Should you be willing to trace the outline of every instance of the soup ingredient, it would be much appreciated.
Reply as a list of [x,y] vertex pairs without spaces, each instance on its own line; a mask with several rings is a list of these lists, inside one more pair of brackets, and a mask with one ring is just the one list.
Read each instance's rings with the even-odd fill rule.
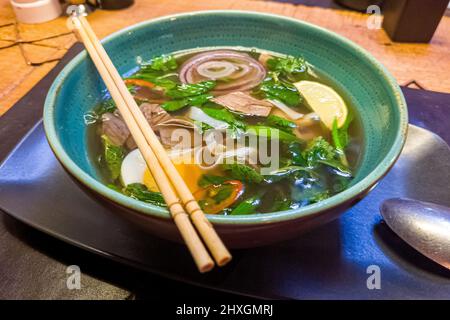
[[302,94],[310,108],[317,114],[328,129],[332,129],[334,119],[337,119],[337,127],[339,128],[343,126],[346,120],[348,113],[348,109],[342,97],[334,90],[330,87],[318,82],[303,80],[294,84],[298,91]]
[[179,74],[179,78],[182,83],[197,83],[206,80],[219,80],[215,90],[217,92],[235,91],[239,90],[242,91],[249,90],[257,86],[264,78],[266,74],[265,68],[261,64],[246,53],[229,50],[216,50],[199,53],[195,55],[182,64]]
[[266,120],[265,123],[269,126],[274,127],[281,130],[291,134],[293,134],[293,130],[297,127],[296,123],[275,115],[269,115]]
[[[159,190],[155,180],[147,166],[143,157],[139,149],[135,149],[126,156],[121,165],[120,172],[121,181],[122,185],[127,186],[131,184],[140,183],[146,186],[148,190],[156,192]],[[199,166],[188,159],[184,159],[182,153],[169,153],[169,157],[173,160],[176,168],[192,193],[199,189],[197,182],[202,176],[204,172]]]
[[244,182],[255,183],[260,183],[264,181],[264,177],[255,169],[249,165],[237,163],[230,164],[222,164],[222,168],[227,171],[227,175],[231,176],[234,179],[239,180]]
[[203,110],[197,107],[191,107],[188,112],[187,115],[190,119],[204,123],[215,129],[225,129],[229,127],[228,123],[214,118],[205,113]]
[[281,181],[281,180],[292,176],[301,171],[306,172],[311,175],[315,175],[315,174],[311,169],[300,166],[292,165],[291,166],[287,166],[282,168],[280,168],[271,172],[269,177],[265,179],[270,181],[272,182],[276,182]]
[[278,188],[274,191],[276,192],[272,199],[272,204],[270,208],[271,213],[272,212],[283,211],[287,210],[292,209],[292,200],[290,199],[290,195],[285,192],[282,188]]
[[268,69],[272,71],[277,73],[278,76],[284,78],[290,82],[294,82],[304,78],[306,73],[308,69],[305,60],[301,57],[286,56],[288,57],[273,57],[267,60],[266,64]]
[[[130,132],[119,112],[115,109],[114,113],[106,113],[102,115],[102,133],[108,137],[113,144],[120,146],[126,144],[127,148],[132,149],[136,148],[136,144],[131,136]],[[156,125],[162,122],[164,122],[173,118],[157,104],[142,103],[140,108],[144,116],[154,130],[157,130]]]
[[256,99],[249,95],[245,93],[239,91],[235,92],[213,98],[210,100],[227,108],[232,111],[241,113],[250,116],[256,116],[267,117],[271,111],[272,105],[268,102]]
[[318,160],[329,160],[335,158],[335,151],[333,147],[322,137],[318,137],[309,142],[308,144],[304,152],[303,151],[303,156],[306,160],[309,167],[314,167]]
[[141,70],[146,71],[150,70],[167,72],[168,71],[175,70],[179,67],[175,59],[172,55],[166,55],[162,54],[164,55],[158,56],[153,58],[149,63],[141,65]]
[[218,120],[223,121],[229,124],[229,128],[233,133],[235,137],[239,136],[245,129],[245,123],[237,118],[237,116],[228,110],[224,108],[219,108],[206,106],[202,108],[202,109],[207,115]]
[[297,141],[295,141],[288,144],[287,145],[286,149],[286,153],[288,157],[288,161],[287,165],[291,165],[290,164],[303,167],[307,166],[307,162],[303,155],[303,151],[302,150],[304,149],[303,145],[304,144]]
[[196,84],[181,84],[177,85],[173,88],[166,91],[165,95],[173,99],[165,102],[162,104],[162,108],[167,111],[176,111],[185,107],[189,105],[192,106],[200,106],[207,102],[213,96],[207,93],[216,86],[216,81],[204,81]]
[[146,87],[151,89],[155,87],[155,86],[156,85],[151,82],[141,79],[125,79],[124,82],[126,85],[130,85],[142,87]]
[[115,111],[117,108],[113,100],[106,100],[101,102],[98,106],[91,111],[87,112],[83,117],[84,117],[84,121],[86,125],[89,125],[97,123],[101,118],[103,114],[107,113],[111,113]]
[[253,57],[259,61],[264,67],[267,67],[267,61],[273,57],[270,53],[266,52],[263,52],[259,53],[256,51],[252,51]]
[[161,123],[155,126],[155,130],[157,130],[162,144],[166,147],[175,147],[184,149],[188,149],[193,148],[201,144],[201,138],[197,129],[193,122],[180,118],[174,118]]
[[134,183],[126,186],[123,190],[124,194],[132,198],[145,202],[158,206],[162,207],[166,207],[166,204],[162,195],[160,192],[154,192],[147,189],[146,186],[140,183]]
[[[225,145],[214,141],[212,141],[202,148],[202,152],[206,150],[213,155],[214,155],[215,159],[214,163],[207,165],[208,171],[224,163],[233,162],[233,161],[245,163],[246,162],[250,162],[251,159],[257,160],[257,148],[243,146],[239,144],[238,146],[234,147],[229,150],[227,150]],[[234,144],[234,140],[232,143]]]
[[172,80],[167,78],[168,72],[174,72],[178,67],[178,63],[172,55],[161,55],[152,59],[147,63],[141,64],[138,72],[127,78],[130,79],[139,79],[144,80],[151,83],[155,85],[155,89],[163,88],[167,89],[174,88],[177,83]]
[[228,180],[218,185],[214,184],[209,185],[205,188],[201,189],[194,193],[194,197],[199,203],[204,212],[210,214],[214,214],[218,213],[222,211],[226,208],[232,205],[239,197],[243,191],[243,184],[238,180]]
[[247,128],[245,132],[247,135],[255,135],[259,137],[264,137],[268,139],[278,139],[285,142],[294,141],[298,140],[296,136],[283,130],[281,130],[267,126],[259,125],[255,125],[251,126],[247,126]]
[[226,61],[208,61],[198,66],[197,71],[200,75],[206,78],[215,80],[227,77],[232,75],[236,71],[237,67],[233,63]]
[[337,173],[343,176],[350,177],[353,175],[345,163],[342,163],[339,152],[332,146],[322,137],[318,137],[308,143],[307,149],[303,152],[303,156],[306,160],[309,168],[315,167],[319,164],[323,164],[337,170]]
[[130,131],[121,117],[112,113],[104,113],[101,118],[102,122],[101,132],[107,137],[111,144],[118,146],[122,146],[128,138],[130,134]]
[[213,89],[216,85],[216,81],[204,81],[199,83],[193,84],[185,84],[185,83],[177,85],[175,88],[166,91],[166,96],[175,99],[197,96],[208,92]]
[[113,144],[109,138],[105,135],[102,135],[102,140],[104,149],[103,158],[105,162],[108,169],[109,169],[112,180],[116,180],[120,175],[122,161],[125,155],[125,152],[123,148],[119,146]]
[[[201,178],[205,171],[201,169],[198,165],[194,163],[190,163],[182,162],[182,160],[178,161],[176,158],[174,162],[175,167],[185,182],[191,192],[193,193],[199,190],[198,182],[200,178]],[[155,191],[159,191],[159,189],[154,181],[154,179],[149,170],[147,170],[144,175],[144,184],[151,190]]]
[[106,100],[101,103],[99,107],[95,110],[96,114],[101,115],[108,112],[114,112],[117,108],[114,101],[112,100]]
[[329,130],[325,127],[318,116],[314,113],[308,113],[310,114],[305,114],[305,116],[295,121],[297,128],[294,132],[297,137],[301,140],[306,141],[310,141],[318,136],[324,136],[328,138],[329,134]]
[[302,99],[298,91],[291,83],[280,80],[276,74],[270,73],[268,77],[264,79],[264,80],[259,87],[255,92],[256,94],[264,96],[267,99],[280,101],[291,107],[298,106],[302,100]]
[[187,106],[201,106],[211,99],[213,96],[209,94],[203,94],[195,96],[174,100],[165,101],[165,102],[161,105],[163,109],[170,112],[179,110]]
[[255,195],[250,197],[239,203],[236,207],[231,210],[230,215],[236,215],[251,214],[255,213],[258,208],[261,204],[261,197],[263,193],[262,190]]
[[283,102],[276,100],[267,99],[270,103],[276,107],[284,113],[291,119],[293,120],[297,120],[303,117],[305,115],[304,114],[294,111],[293,109],[285,105]]
[[157,104],[144,103],[140,105],[140,109],[142,112],[144,116],[152,128],[161,123],[163,123],[171,119],[172,119],[172,117],[168,112],[161,108],[161,106]]
[[199,186],[204,188],[209,186],[212,185],[220,185],[224,183],[225,181],[229,180],[229,178],[221,176],[217,176],[209,174],[203,174],[201,178],[198,180],[198,184]]
[[350,124],[353,119],[353,116],[350,112],[344,124],[341,128],[338,128],[337,119],[333,120],[332,133],[332,139],[336,149],[338,152],[342,163],[346,166],[348,166],[348,161],[345,154],[345,149],[349,143],[349,139],[348,128]]
[[126,155],[122,162],[120,171],[121,181],[124,186],[135,183],[143,183],[143,179],[145,171],[147,170],[147,166],[139,149],[135,149]]

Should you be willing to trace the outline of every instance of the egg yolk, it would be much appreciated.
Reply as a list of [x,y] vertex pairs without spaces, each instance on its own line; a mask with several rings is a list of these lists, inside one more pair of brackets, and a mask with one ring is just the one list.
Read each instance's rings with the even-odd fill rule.
[[[193,193],[200,189],[198,185],[198,181],[201,177],[204,172],[197,164],[175,163],[175,167],[185,182],[189,189]],[[151,191],[159,192],[160,191],[158,187],[154,178],[148,168],[144,171],[143,184]]]

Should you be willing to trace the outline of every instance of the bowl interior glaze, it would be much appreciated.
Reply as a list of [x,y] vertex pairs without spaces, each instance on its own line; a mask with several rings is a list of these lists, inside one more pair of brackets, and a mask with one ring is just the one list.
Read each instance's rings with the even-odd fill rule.
[[[356,176],[350,188],[322,202],[299,209],[272,213],[230,217],[214,215],[208,217],[212,222],[220,224],[254,224],[288,220],[316,213],[334,207],[359,195],[377,182],[391,167],[399,155],[405,140],[407,125],[407,111],[403,96],[396,82],[383,66],[365,51],[351,42],[324,29],[296,20],[268,14],[234,11],[205,11],[171,16],[144,22],[120,31],[106,38],[103,42],[108,53],[121,74],[127,73],[138,65],[137,56],[147,61],[155,55],[199,47],[226,46],[254,47],[291,55],[303,55],[307,61],[331,78],[346,92],[361,120],[364,137],[364,149]],[[44,123],[47,136],[53,150],[66,169],[82,183],[101,195],[121,205],[155,217],[169,218],[168,212],[164,209],[136,201],[110,189],[102,184],[87,150],[86,126],[83,119],[84,114],[100,101],[105,91],[105,87],[89,57],[84,50],[66,66],[53,83],[46,100],[44,111]]]

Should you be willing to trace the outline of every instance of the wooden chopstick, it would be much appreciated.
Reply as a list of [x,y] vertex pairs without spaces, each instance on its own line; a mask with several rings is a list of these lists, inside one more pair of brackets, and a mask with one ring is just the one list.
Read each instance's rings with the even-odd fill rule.
[[214,229],[212,225],[207,219],[191,192],[173,164],[160,142],[134,100],[106,52],[87,21],[83,16],[78,17],[80,22],[109,72],[118,89],[139,126],[147,141],[172,183],[181,199],[186,210],[189,214],[194,224],[214,258],[216,262],[219,266],[223,266],[231,260],[231,255]]
[[189,217],[181,205],[178,197],[172,188],[171,183],[161,167],[158,160],[141,131],[132,114],[129,110],[126,102],[116,85],[117,84],[111,76],[82,25],[80,21],[77,17],[70,17],[72,25],[77,32],[103,80],[118,108],[149,168],[167,204],[172,217],[182,236],[200,272],[205,272],[213,269],[214,263],[190,221]]

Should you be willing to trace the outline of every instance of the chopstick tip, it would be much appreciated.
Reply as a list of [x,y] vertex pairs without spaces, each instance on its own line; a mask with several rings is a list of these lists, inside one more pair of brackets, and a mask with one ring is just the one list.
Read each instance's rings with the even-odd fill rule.
[[211,271],[214,267],[214,262],[210,261],[211,262],[208,262],[204,264],[203,265],[198,267],[200,273],[205,273]]
[[232,259],[232,256],[230,255],[229,255],[222,257],[222,258],[217,261],[216,261],[218,266],[222,267],[229,263]]

